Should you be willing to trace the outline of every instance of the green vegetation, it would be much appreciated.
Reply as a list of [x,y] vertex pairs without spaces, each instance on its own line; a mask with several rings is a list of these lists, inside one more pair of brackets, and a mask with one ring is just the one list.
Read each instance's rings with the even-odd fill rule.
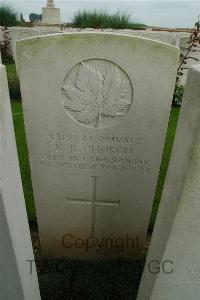
[[167,171],[171,153],[174,139],[178,120],[180,109],[179,107],[172,107],[169,121],[167,133],[164,148],[162,159],[157,186],[154,199],[154,204],[152,210],[150,222],[150,230],[151,230],[155,222],[156,217],[162,194],[164,184]]
[[36,219],[34,201],[32,188],[31,175],[30,171],[28,154],[26,140],[25,134],[24,123],[22,108],[22,104],[19,102],[13,101],[12,104],[13,119],[16,138],[17,147],[19,159],[22,181],[25,199],[28,217],[30,222],[31,221],[35,221]]
[[176,84],[173,97],[173,101],[172,103],[174,107],[180,107],[181,105],[184,92],[184,87],[182,85]]
[[7,64],[6,63],[6,67],[7,75],[8,79],[13,78],[17,78],[16,67],[14,63],[15,62],[11,62]]
[[83,28],[99,28],[106,29],[104,28],[123,29],[144,29],[147,27],[143,24],[140,24],[133,22],[130,15],[125,12],[118,12],[114,14],[111,14],[103,10],[99,11],[95,10],[91,11],[82,10],[84,11],[79,11],[74,14],[72,22],[74,27]]
[[0,26],[15,26],[19,25],[20,21],[19,21],[17,12],[16,11],[12,6],[3,4],[0,4]]
[[19,80],[17,76],[15,64],[13,62],[11,63],[6,64],[7,75],[8,79],[9,90],[11,99],[19,99],[21,98],[20,85]]

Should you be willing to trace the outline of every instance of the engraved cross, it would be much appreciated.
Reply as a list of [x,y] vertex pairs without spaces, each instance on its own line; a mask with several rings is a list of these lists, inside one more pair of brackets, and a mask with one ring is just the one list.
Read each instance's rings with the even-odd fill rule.
[[87,203],[91,204],[91,210],[90,229],[90,238],[94,240],[95,223],[96,205],[108,205],[120,207],[120,200],[116,201],[104,200],[98,200],[96,199],[97,181],[98,176],[91,176],[91,194],[90,199],[74,199],[68,198],[66,197],[67,202],[70,203],[89,204]]

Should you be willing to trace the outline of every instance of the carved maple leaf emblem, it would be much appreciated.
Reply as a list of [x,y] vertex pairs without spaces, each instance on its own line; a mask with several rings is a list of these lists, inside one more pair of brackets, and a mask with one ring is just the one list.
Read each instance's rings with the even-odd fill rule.
[[101,72],[96,68],[82,61],[78,67],[73,83],[62,86],[62,92],[65,98],[64,105],[65,109],[74,113],[75,119],[82,123],[93,127],[98,128],[103,118],[115,118],[119,116],[123,116],[126,112],[131,103],[126,100],[129,82],[121,78],[119,67],[115,65],[106,69],[105,72]]

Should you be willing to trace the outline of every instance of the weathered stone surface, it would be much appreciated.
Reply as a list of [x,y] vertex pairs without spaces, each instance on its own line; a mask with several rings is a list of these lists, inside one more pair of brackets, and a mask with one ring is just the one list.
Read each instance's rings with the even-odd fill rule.
[[188,37],[189,38],[191,34],[192,33],[186,32],[175,32],[177,38],[177,42],[178,44],[175,45],[178,47],[179,47],[179,43],[179,41],[180,43],[179,38],[184,37]]
[[146,32],[143,36],[143,37],[153,39],[154,41],[154,39],[161,42],[167,43],[171,45],[175,45],[176,43],[176,35],[175,33],[163,32],[158,32],[152,31],[154,32]]
[[139,36],[150,39],[155,40],[172,45],[175,45],[176,43],[176,34],[174,33],[157,31],[139,30],[130,30],[127,29],[123,30],[118,30],[114,32],[120,32],[124,34],[128,34],[132,35]]
[[168,32],[145,30],[140,30],[124,29],[120,29],[118,30],[110,28],[106,29],[84,28],[86,29],[78,28],[67,28],[63,30],[66,32],[75,32],[79,31],[83,32],[87,31],[104,32],[109,32],[121,34],[126,34],[130,35],[139,36],[155,40],[175,46],[176,44],[178,48],[179,46],[179,42],[178,44],[177,39],[179,40],[180,37],[178,33],[174,32]]
[[25,300],[30,299],[39,300],[40,298],[35,265],[36,264],[32,263],[32,275],[30,272],[30,264],[27,260],[34,260],[30,235],[27,219],[22,186],[15,141],[10,104],[5,67],[0,64],[0,138],[0,217],[0,300]]
[[24,39],[30,38],[31,37],[38,36],[40,35],[39,31],[34,29],[21,27],[11,27],[9,28],[10,32],[11,40],[11,45],[13,57],[16,62],[16,45],[17,41]]
[[55,34],[60,33],[64,33],[59,29],[41,29],[40,31],[40,35]]
[[[200,125],[199,121],[200,105],[200,65],[192,67],[189,71],[181,112],[169,167],[158,214],[148,254],[145,268],[139,290],[138,300],[169,300],[174,299],[178,300],[195,299],[199,299],[200,291],[199,281],[200,277],[199,263],[200,257],[200,243],[198,237],[200,230],[199,213],[200,215],[199,197],[200,175]],[[160,274],[153,274],[158,266],[158,261],[161,266],[165,265],[166,269],[161,269]],[[173,271],[170,275],[165,273]]]
[[[140,254],[143,248],[158,175],[169,115],[176,71],[178,55],[178,49],[169,45],[137,37],[104,33],[75,33],[71,34],[54,35],[18,42],[19,72],[33,183],[43,253],[49,256],[70,256],[74,258],[97,258],[132,257]],[[99,249],[97,242],[106,243],[104,239],[108,239],[105,249]],[[91,249],[87,249],[88,238]]]

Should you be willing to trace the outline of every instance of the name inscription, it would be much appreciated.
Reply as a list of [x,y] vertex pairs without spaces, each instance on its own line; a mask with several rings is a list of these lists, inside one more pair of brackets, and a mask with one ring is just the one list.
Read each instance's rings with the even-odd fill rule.
[[128,172],[135,172],[147,174],[150,170],[150,165],[149,160],[137,155],[142,152],[140,150],[144,143],[143,138],[139,137],[111,136],[80,135],[65,135],[57,133],[53,133],[49,135],[49,151],[41,154],[40,157],[40,165],[43,167],[62,168],[70,170],[74,169],[85,170],[107,171]]

